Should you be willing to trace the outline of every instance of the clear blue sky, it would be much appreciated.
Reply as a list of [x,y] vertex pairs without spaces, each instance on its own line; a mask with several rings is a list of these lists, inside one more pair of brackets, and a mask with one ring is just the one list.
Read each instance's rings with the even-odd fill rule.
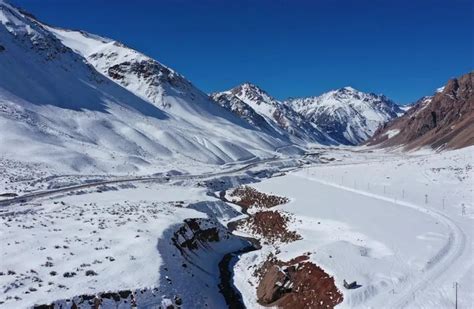
[[350,85],[361,90],[385,94],[400,103],[408,103],[428,94],[451,78],[473,70],[473,0],[315,0],[311,1],[281,0],[236,0],[169,0],[165,1],[139,0],[9,0],[14,4],[26,9],[47,23],[68,28],[80,29],[116,39],[151,56],[181,73],[204,91],[209,92],[224,90],[246,81],[255,83],[277,98],[295,97],[317,95],[328,90]]

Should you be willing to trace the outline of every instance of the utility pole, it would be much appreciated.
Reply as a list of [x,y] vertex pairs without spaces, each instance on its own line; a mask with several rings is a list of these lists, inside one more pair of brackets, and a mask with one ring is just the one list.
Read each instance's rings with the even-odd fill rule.
[[458,283],[456,282],[454,283],[455,291],[455,309],[459,308],[458,307]]

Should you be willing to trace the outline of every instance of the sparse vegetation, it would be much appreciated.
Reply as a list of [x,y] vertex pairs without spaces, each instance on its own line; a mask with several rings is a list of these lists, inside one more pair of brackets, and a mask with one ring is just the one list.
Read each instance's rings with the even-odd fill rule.
[[232,191],[229,195],[233,198],[232,202],[246,209],[253,207],[266,208],[270,208],[283,204],[290,202],[288,198],[274,195],[270,195],[265,193],[260,192],[254,188],[247,186],[240,186]]

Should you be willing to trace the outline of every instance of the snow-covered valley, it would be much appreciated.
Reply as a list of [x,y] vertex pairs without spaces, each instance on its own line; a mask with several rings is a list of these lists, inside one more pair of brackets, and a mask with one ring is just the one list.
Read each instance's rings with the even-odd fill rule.
[[[79,295],[100,295],[103,307],[127,306],[134,302],[139,308],[173,304],[186,308],[205,307],[220,308],[226,306],[225,299],[219,291],[219,262],[225,254],[250,246],[248,241],[238,236],[250,236],[260,240],[262,249],[242,254],[233,268],[233,281],[247,307],[256,307],[258,302],[256,290],[260,280],[254,273],[271,254],[284,262],[303,255],[330,275],[344,299],[337,307],[418,307],[422,308],[449,307],[454,304],[454,282],[458,283],[459,306],[472,307],[473,261],[472,147],[448,153],[417,153],[413,154],[389,153],[378,150],[318,148],[312,149],[313,156],[281,159],[229,168],[223,171],[172,176],[151,180],[131,180],[116,184],[101,185],[38,197],[26,202],[4,204],[1,209],[2,229],[1,286],[4,292],[1,307],[16,308],[54,302],[70,306],[74,303],[87,309],[93,299]],[[248,183],[261,192],[289,198],[289,202],[271,209],[289,215],[288,229],[300,235],[301,239],[265,242],[265,235],[238,228],[232,235],[227,231],[226,224],[246,217],[239,206],[221,201],[218,193]],[[356,281],[360,287],[349,290],[343,287],[343,280]],[[125,297],[115,299],[105,292],[119,292]],[[261,211],[258,207],[248,212],[251,217]],[[212,229],[214,234],[201,233]],[[190,220],[199,220],[196,226]]]
[[84,31],[64,29],[40,21],[31,14],[0,0],[0,308],[270,308],[474,308],[474,207],[473,202],[474,108],[472,72],[451,80],[435,94],[403,108],[384,95],[344,87],[306,98],[277,99],[249,81],[225,91],[207,94],[175,70],[121,42]]

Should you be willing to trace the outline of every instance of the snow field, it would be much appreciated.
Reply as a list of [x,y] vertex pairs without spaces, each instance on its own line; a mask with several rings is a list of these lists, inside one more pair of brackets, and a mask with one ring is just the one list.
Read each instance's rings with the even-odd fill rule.
[[[187,218],[208,218],[205,213],[184,207],[190,203],[209,200],[201,189],[148,184],[123,188],[110,186],[101,193],[91,190],[87,194],[62,196],[51,199],[45,199],[28,206],[12,206],[7,209],[3,209],[0,218],[1,226],[0,235],[2,246],[0,262],[0,285],[3,292],[0,299],[2,308],[22,308],[38,304],[46,304],[59,299],[64,299],[83,294],[94,294],[99,292],[158,287],[160,296],[172,294],[172,290],[161,282],[168,273],[163,270],[164,264],[175,263],[181,268],[180,258],[170,241],[170,232]],[[203,294],[203,298],[221,305],[223,300],[212,284]],[[178,287],[180,281],[177,277],[172,288],[180,292],[187,290]],[[208,275],[203,278],[194,280],[201,283],[214,282],[215,278],[210,281]],[[221,256],[208,254],[209,265]],[[229,244],[224,243],[223,252],[229,249]],[[190,288],[196,292],[203,289]],[[181,297],[189,302],[185,295]],[[242,245],[236,242],[234,246]],[[193,282],[187,279],[183,282]]]
[[[305,169],[280,177],[273,178],[254,185],[258,191],[290,197],[291,202],[278,208],[294,215],[294,221],[290,228],[303,236],[303,239],[289,244],[279,244],[278,258],[288,260],[308,251],[313,261],[334,277],[344,296],[344,301],[337,307],[378,307],[439,308],[454,306],[454,295],[453,282],[462,282],[459,289],[459,303],[469,308],[473,305],[473,296],[470,292],[474,281],[473,274],[472,182],[471,161],[472,148],[439,154],[418,154],[407,156],[374,152],[340,151],[335,153],[328,150],[323,155],[344,160]],[[236,285],[243,293],[244,299],[249,306],[255,302],[255,288],[257,283],[252,276],[253,269],[276,249],[268,246],[259,251],[249,253],[243,256],[236,266]],[[361,287],[352,291],[342,288],[343,278],[350,282],[356,280]],[[462,204],[466,205],[464,215],[459,211]],[[441,201],[441,197],[445,198],[444,209]],[[425,194],[429,195],[425,204]]]

